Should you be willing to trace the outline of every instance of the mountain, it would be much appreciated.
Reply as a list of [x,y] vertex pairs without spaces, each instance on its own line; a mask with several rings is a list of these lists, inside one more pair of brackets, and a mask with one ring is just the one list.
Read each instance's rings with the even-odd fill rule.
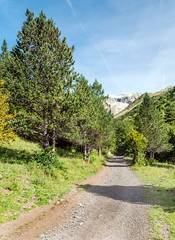
[[[165,105],[167,104],[162,101],[168,102],[170,101],[168,97],[168,95],[171,99],[172,97],[171,101],[175,101],[171,95],[172,95],[175,96],[175,86],[168,86],[166,88],[154,93],[148,93],[153,99],[153,100],[158,107],[160,103],[161,103]],[[142,94],[132,102],[124,109],[117,113],[115,115],[116,118],[121,117],[121,116],[126,114],[127,115],[134,115],[132,114],[136,113],[138,107],[141,103],[145,94]],[[173,94],[174,92],[174,95]]]
[[107,103],[109,106],[110,111],[114,114],[114,116],[123,110],[127,107],[139,97],[142,95],[139,93],[130,93],[128,94],[123,94],[115,96],[116,95],[109,95],[109,97],[107,101]]
[[[135,93],[124,94],[118,95],[109,95],[109,97],[107,101],[107,103],[109,106],[109,110],[113,113],[115,117],[119,117],[136,108],[142,101],[144,94],[141,94],[137,92]],[[154,93],[149,93],[150,96],[154,98],[158,97],[158,98],[163,95],[167,92],[173,88],[173,86],[168,86],[166,88]]]

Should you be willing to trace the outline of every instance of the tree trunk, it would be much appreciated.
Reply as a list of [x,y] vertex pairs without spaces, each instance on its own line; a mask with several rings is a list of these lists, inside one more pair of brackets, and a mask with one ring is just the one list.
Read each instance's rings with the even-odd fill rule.
[[135,164],[137,160],[138,152],[136,149],[134,153],[133,164]]
[[98,154],[101,159],[101,146],[99,144],[98,149]]
[[89,146],[88,147],[88,163],[90,163],[90,151],[91,153],[90,149],[91,150]]
[[155,152],[154,154],[154,152],[150,152],[150,159],[154,159]]
[[53,127],[52,132],[52,151],[55,152],[56,136],[56,132],[55,127]]
[[87,156],[87,146],[85,144],[84,149],[84,160],[86,160]]
[[47,116],[47,112],[45,112],[44,115],[44,131],[43,140],[43,144],[45,151],[49,146],[49,138],[48,123]]

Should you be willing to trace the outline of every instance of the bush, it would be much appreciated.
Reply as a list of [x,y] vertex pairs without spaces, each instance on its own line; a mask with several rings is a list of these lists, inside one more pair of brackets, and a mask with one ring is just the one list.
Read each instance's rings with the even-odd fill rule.
[[147,165],[147,160],[145,156],[145,153],[141,152],[139,152],[137,158],[137,162],[135,163],[139,166],[143,166]]
[[134,129],[132,129],[132,131],[128,134],[126,142],[126,144],[128,152],[133,153],[134,157],[133,158],[133,162],[134,164],[139,161],[139,157],[141,162],[144,161],[144,152],[147,146],[148,141],[147,140],[141,133]]
[[146,159],[146,165],[150,165],[150,166],[154,164],[152,163],[156,163],[159,162],[155,159],[151,158],[150,159]]
[[50,151],[51,150],[47,151],[44,151],[46,150],[42,151],[38,153],[34,154],[33,159],[36,162],[45,166],[49,166],[48,167],[55,164],[56,161],[54,152]]

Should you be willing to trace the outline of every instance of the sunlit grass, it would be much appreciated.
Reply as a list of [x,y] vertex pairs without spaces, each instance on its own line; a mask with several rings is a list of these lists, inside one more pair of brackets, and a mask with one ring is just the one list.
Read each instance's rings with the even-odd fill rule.
[[39,205],[47,204],[51,200],[56,197],[60,198],[71,189],[73,185],[79,183],[83,180],[96,173],[102,166],[102,162],[105,158],[99,159],[96,152],[92,153],[91,163],[89,164],[83,160],[81,153],[72,152],[59,149],[55,156],[58,163],[58,167],[52,165],[48,167],[34,161],[34,154],[39,153],[42,149],[38,144],[18,139],[17,141],[10,144],[0,144],[0,217],[0,222],[2,223],[17,218],[22,212],[27,211]]
[[152,227],[153,235],[153,239],[165,239],[165,234],[168,235],[171,240],[175,239],[175,166],[170,164],[162,163],[156,163],[152,166],[134,167],[134,169],[139,177],[145,185],[145,196],[147,200],[151,205],[149,209],[149,217]]

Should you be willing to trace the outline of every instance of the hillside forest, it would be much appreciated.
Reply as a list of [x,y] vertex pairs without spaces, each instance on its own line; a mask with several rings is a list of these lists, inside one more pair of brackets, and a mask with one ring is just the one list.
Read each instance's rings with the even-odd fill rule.
[[[61,32],[55,25],[52,19],[47,19],[42,10],[37,18],[32,11],[26,10],[26,19],[18,33],[16,44],[12,49],[8,51],[8,44],[5,39],[2,44],[0,58],[0,158],[2,171],[0,178],[8,179],[6,172],[11,171],[15,172],[18,165],[22,174],[34,168],[39,176],[36,180],[33,174],[30,180],[35,186],[25,193],[32,197],[35,187],[35,195],[39,204],[43,204],[56,196],[56,187],[50,195],[45,193],[53,186],[56,178],[59,182],[61,173],[62,178],[61,182],[70,180],[70,176],[76,164],[75,172],[82,171],[85,179],[85,168],[89,169],[90,174],[94,172],[89,165],[95,162],[99,155],[100,164],[104,163],[103,155],[111,154],[129,156],[133,164],[140,166],[150,165],[156,162],[167,162],[175,164],[175,86],[164,92],[153,94],[145,93],[134,102],[135,106],[123,116],[116,118],[110,113],[102,85],[95,79],[92,85],[81,73],[75,72],[73,55],[75,46],[68,46],[66,38],[61,36]],[[20,188],[20,181],[14,185],[6,186],[4,181],[0,187],[12,190]],[[39,180],[41,173],[41,168],[53,184]],[[62,156],[67,156],[71,159],[79,155],[82,163],[70,160],[60,160]],[[11,203],[18,197],[10,195],[4,191],[4,195]],[[22,141],[25,146],[30,142],[32,147],[30,151],[20,148]],[[12,206],[11,212],[17,211],[16,206]],[[7,207],[3,201],[2,210]],[[6,216],[1,221],[5,221],[10,218]],[[25,170],[21,168],[25,165]],[[17,148],[14,147],[17,142]],[[60,172],[56,173],[59,168]]]
[[84,148],[86,159],[86,154],[90,155],[91,148],[96,148],[100,149],[103,144],[107,144],[112,134],[112,115],[106,111],[104,103],[106,97],[101,85],[96,79],[90,86],[84,76],[75,72],[73,67],[74,63],[73,57],[74,47],[69,47],[66,42],[66,38],[61,39],[61,33],[51,19],[47,19],[42,11],[38,17],[34,17],[33,13],[28,10],[26,12],[26,20],[23,25],[17,36],[17,44],[13,47],[12,51],[8,51],[5,39],[2,46],[1,61],[1,77],[3,80],[3,86],[1,85],[1,92],[9,92],[8,101],[11,112],[15,112],[15,116],[12,121],[13,128],[17,135],[29,140],[41,143],[44,149],[55,151],[56,142],[63,142],[67,145],[75,145]]

